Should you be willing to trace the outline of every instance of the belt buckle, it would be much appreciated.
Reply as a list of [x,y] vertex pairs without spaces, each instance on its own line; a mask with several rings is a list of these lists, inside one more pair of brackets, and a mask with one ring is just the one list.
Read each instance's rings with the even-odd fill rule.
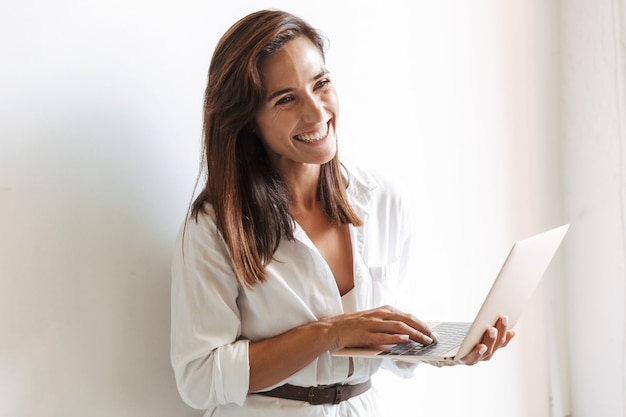
[[[338,404],[342,401],[343,387],[341,384],[336,384],[332,385],[321,385],[309,388],[308,397],[308,402],[313,405],[319,405],[327,403]],[[323,401],[325,396],[319,399],[320,400],[316,399],[316,393],[322,392],[324,390],[328,390],[331,389],[334,393],[332,401]]]

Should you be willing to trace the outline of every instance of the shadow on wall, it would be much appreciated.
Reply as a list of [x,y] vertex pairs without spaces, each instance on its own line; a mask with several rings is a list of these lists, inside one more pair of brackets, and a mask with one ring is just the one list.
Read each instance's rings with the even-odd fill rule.
[[0,414],[16,416],[49,415],[69,417],[87,414],[94,416],[190,416],[198,414],[184,405],[177,394],[169,362],[169,270],[172,246],[189,196],[176,187],[174,162],[169,154],[162,123],[114,94],[94,98],[83,93],[81,97],[58,101],[48,98],[26,105],[15,114],[28,114],[28,120],[13,120],[0,148],[0,284],[5,297],[0,306],[3,340],[0,344]]

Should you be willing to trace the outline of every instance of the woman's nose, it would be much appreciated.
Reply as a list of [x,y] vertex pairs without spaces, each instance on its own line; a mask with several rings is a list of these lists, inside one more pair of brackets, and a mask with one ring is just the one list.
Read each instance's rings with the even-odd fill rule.
[[324,107],[324,103],[321,98],[314,95],[309,95],[305,100],[302,117],[304,121],[309,122],[320,122],[324,120],[325,112]]

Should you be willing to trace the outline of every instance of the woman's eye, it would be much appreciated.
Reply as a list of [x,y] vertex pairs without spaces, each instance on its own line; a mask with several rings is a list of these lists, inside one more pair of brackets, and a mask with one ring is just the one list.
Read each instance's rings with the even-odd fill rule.
[[294,98],[290,96],[285,96],[287,97],[283,97],[276,102],[276,105],[279,105],[286,104],[294,100]]
[[317,85],[317,88],[322,88],[326,86],[330,83],[330,80],[328,79],[324,79],[320,81],[319,81]]

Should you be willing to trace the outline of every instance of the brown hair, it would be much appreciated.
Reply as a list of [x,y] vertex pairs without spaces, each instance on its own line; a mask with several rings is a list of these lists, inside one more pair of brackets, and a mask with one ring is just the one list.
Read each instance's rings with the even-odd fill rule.
[[[305,36],[313,42],[324,56],[324,39],[321,34],[300,18],[279,10],[263,10],[248,15],[233,25],[218,42],[210,64],[204,102],[203,159],[201,170],[205,175],[205,185],[191,205],[191,215],[197,220],[198,213],[205,211],[205,203],[210,203],[215,211],[217,227],[230,251],[234,270],[241,283],[251,286],[266,279],[265,267],[271,260],[282,238],[293,239],[294,221],[289,209],[290,193],[278,174],[272,167],[262,143],[253,131],[254,118],[265,94],[260,68],[263,59],[280,49],[285,43],[299,36]],[[362,224],[348,201],[338,155],[330,161],[322,165],[318,196],[327,215],[336,224]]]

